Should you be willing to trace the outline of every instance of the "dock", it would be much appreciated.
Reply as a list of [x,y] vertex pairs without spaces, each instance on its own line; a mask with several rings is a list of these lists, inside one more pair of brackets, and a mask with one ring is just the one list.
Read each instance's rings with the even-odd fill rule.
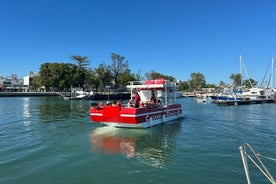
[[46,96],[58,96],[60,95],[56,92],[0,92],[0,97],[31,97]]
[[223,106],[244,105],[258,104],[269,103],[273,103],[276,101],[273,99],[257,99],[255,100],[226,100],[218,101],[214,101],[214,103],[218,105]]

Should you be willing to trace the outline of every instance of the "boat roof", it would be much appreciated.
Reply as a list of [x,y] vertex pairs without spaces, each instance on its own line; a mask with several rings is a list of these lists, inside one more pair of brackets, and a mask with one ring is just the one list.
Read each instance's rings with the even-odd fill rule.
[[131,81],[129,86],[128,84],[126,87],[132,89],[155,89],[172,88],[177,88],[176,82],[166,80],[162,79],[158,79],[154,80],[138,81]]

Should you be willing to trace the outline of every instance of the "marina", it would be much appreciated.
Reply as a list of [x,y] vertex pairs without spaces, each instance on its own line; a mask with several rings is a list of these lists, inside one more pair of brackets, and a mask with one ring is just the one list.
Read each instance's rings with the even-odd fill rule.
[[[224,107],[210,103],[202,104],[198,103],[192,98],[178,98],[177,102],[183,106],[183,118],[174,120],[167,124],[162,124],[146,129],[135,129],[117,128],[91,123],[89,115],[90,101],[83,100],[79,101],[67,101],[59,97],[8,97],[0,99],[0,114],[1,118],[0,125],[0,184],[58,183],[62,184],[85,183],[96,183],[109,184],[115,181],[119,183],[158,183],[162,184],[169,183],[198,183],[217,184],[247,183],[247,181],[239,148],[244,143],[249,143],[257,152],[276,158],[275,138],[276,132],[276,103],[269,103]],[[252,183],[268,183],[266,179],[261,172],[249,163],[248,166]],[[276,177],[276,164],[263,161],[272,176]]]
[[1,27],[0,109],[0,184],[129,184],[252,184],[276,184],[276,123],[275,38],[275,1],[174,1],[64,1],[66,0],[28,2],[16,0],[2,2],[0,7]]

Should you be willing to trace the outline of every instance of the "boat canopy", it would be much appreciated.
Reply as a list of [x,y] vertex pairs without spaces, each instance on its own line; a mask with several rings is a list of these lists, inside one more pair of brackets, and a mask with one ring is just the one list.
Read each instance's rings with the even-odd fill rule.
[[137,81],[132,81],[131,80],[130,85],[125,86],[131,91],[131,100],[133,97],[133,92],[135,91],[139,91],[139,94],[143,102],[147,102],[152,94],[155,94],[157,97],[162,98],[163,98],[163,102],[165,102],[165,104],[171,104],[175,102],[176,100],[176,96],[177,86],[175,81],[170,81],[162,79],[164,78],[160,78],[155,80]]

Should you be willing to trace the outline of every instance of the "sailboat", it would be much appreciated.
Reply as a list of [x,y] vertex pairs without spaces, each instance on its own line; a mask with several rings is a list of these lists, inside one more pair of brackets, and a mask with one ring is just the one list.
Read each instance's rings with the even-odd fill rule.
[[[242,76],[243,69],[244,67],[244,70],[247,76],[250,86],[250,88],[247,88],[243,87],[242,94],[243,98],[246,99],[251,100],[266,99],[271,97],[272,96],[268,94],[268,89],[266,88],[258,87],[254,87],[251,82],[248,74],[242,59],[242,56],[240,55],[241,76]],[[273,67],[274,69],[273,58],[272,60],[272,71],[274,70]],[[271,79],[269,80],[273,81],[272,78],[273,75],[271,75]],[[241,78],[241,87],[242,85],[242,77]],[[271,85],[272,87],[272,84]]]
[[[240,68],[241,82],[240,86],[236,87],[236,91],[239,91],[239,93],[234,93],[232,94],[237,94],[240,96],[234,95],[234,98],[229,98],[229,93],[223,94],[225,93],[220,94],[215,97],[213,96],[211,98],[215,100],[215,98],[220,99],[215,101],[219,106],[220,105],[241,105],[252,104],[269,103],[273,102],[272,96],[273,90],[272,88],[273,84],[273,80],[274,62],[272,58],[272,73],[270,77],[271,85],[271,89],[253,86],[251,81],[249,77],[242,59],[241,54],[240,56]],[[250,87],[246,88],[243,84],[242,76],[243,72],[243,68],[247,76]]]

